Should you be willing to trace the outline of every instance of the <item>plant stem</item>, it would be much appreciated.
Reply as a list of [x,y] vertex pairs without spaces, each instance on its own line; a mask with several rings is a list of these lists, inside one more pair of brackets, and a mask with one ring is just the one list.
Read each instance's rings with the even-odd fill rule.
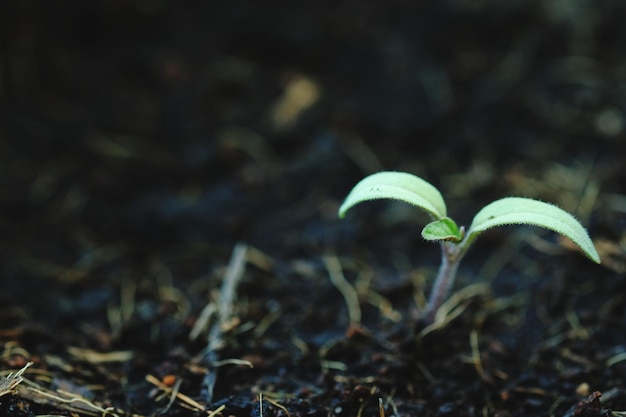
[[436,313],[448,296],[456,277],[457,272],[460,261],[464,252],[462,245],[455,244],[450,242],[441,242],[442,255],[440,267],[437,276],[430,293],[427,308],[424,314],[423,319],[427,325],[433,324]]

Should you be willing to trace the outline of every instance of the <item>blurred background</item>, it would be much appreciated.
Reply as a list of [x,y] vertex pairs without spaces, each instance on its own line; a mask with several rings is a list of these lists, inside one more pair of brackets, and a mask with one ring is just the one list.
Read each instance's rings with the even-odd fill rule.
[[[335,211],[351,187],[364,175],[384,169],[405,170],[424,177],[441,189],[455,218],[464,225],[483,204],[504,195],[524,195],[554,202],[574,213],[595,232],[621,239],[624,210],[624,114],[626,107],[625,4],[620,0],[488,1],[293,2],[136,0],[132,1],[3,2],[0,6],[0,101],[2,108],[0,138],[0,242],[8,277],[25,271],[40,275],[32,260],[55,266],[49,274],[107,262],[121,253],[142,260],[169,246],[228,248],[241,240],[284,255],[305,255],[350,243],[357,233],[365,242],[394,250],[419,241],[418,230],[395,235],[396,242],[377,237],[394,225],[405,225],[416,216],[412,208],[394,206],[364,227],[356,219],[337,225]],[[601,207],[603,219],[620,228],[593,226]],[[360,217],[374,216],[379,206]]]
[[508,192],[553,200],[560,188],[601,184],[605,193],[622,193],[626,62],[624,58],[626,5],[620,1],[491,1],[291,2],[138,0],[134,1],[3,2],[0,11],[2,59],[0,68],[2,115],[0,163],[2,235],[11,237],[11,246],[25,245],[35,236],[79,226],[99,244],[128,238],[149,245],[189,239],[262,242],[281,228],[333,213],[336,205],[360,176],[382,169],[406,170],[424,176],[441,188],[448,199],[475,197],[477,205]]
[[[409,232],[401,226],[418,221],[412,208],[393,206],[382,213],[377,206],[362,217],[376,220],[365,224],[356,218],[338,225],[335,210],[351,187],[364,175],[384,169],[405,170],[424,177],[443,190],[453,215],[463,225],[484,203],[505,195],[523,195],[551,201],[574,213],[597,234],[620,241],[624,224],[624,114],[626,107],[625,4],[620,0],[486,1],[294,2],[136,0],[132,1],[3,2],[0,6],[1,51],[0,212],[1,258],[6,277],[76,274],[80,278],[122,256],[142,262],[163,250],[208,246],[225,256],[236,241],[245,241],[281,256],[307,256],[328,249],[339,250],[357,238],[386,252],[419,242],[418,228]],[[405,233],[380,233],[396,226]]]

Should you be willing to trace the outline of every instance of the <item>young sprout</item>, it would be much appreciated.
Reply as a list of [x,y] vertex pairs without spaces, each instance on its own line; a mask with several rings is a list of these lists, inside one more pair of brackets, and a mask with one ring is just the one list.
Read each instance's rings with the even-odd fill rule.
[[515,224],[523,224],[542,227],[563,235],[572,240],[588,258],[599,264],[600,258],[586,230],[574,217],[557,206],[529,198],[509,197],[497,200],[482,208],[475,216],[469,228],[457,226],[456,222],[447,216],[447,208],[440,192],[434,186],[422,179],[409,173],[397,172],[380,172],[362,179],[351,191],[339,209],[339,217],[343,218],[348,210],[360,202],[382,199],[398,200],[414,205],[428,213],[433,220],[422,229],[422,237],[426,240],[440,243],[442,255],[440,268],[432,288],[423,317],[425,324],[432,324],[437,311],[448,296],[455,279],[459,264],[469,247],[480,234],[492,227]]

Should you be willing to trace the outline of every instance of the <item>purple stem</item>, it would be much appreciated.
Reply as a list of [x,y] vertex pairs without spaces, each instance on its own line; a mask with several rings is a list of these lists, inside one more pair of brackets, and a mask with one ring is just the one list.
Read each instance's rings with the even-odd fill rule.
[[462,257],[458,246],[447,242],[441,242],[442,256],[441,264],[430,294],[427,308],[423,317],[425,321],[426,325],[433,324],[434,320],[437,311],[447,298],[450,291],[455,280],[459,264]]

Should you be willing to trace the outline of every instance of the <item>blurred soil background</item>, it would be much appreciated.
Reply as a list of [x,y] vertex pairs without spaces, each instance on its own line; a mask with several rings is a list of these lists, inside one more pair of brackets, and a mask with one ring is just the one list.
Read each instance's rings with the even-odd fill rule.
[[[0,6],[0,415],[232,416],[603,416],[626,410],[626,169],[626,3],[620,0],[298,1],[23,1],[1,2]],[[439,260],[438,247],[422,242],[419,234],[424,218],[414,208],[399,204],[367,204],[339,222],[335,212],[348,191],[363,176],[383,169],[407,171],[422,176],[442,190],[451,216],[466,225],[483,204],[511,194],[550,201],[575,214],[588,227],[604,262],[594,266],[561,238],[532,228],[498,229],[481,237],[461,267],[456,306],[462,313],[445,327],[426,334],[414,326]]]

